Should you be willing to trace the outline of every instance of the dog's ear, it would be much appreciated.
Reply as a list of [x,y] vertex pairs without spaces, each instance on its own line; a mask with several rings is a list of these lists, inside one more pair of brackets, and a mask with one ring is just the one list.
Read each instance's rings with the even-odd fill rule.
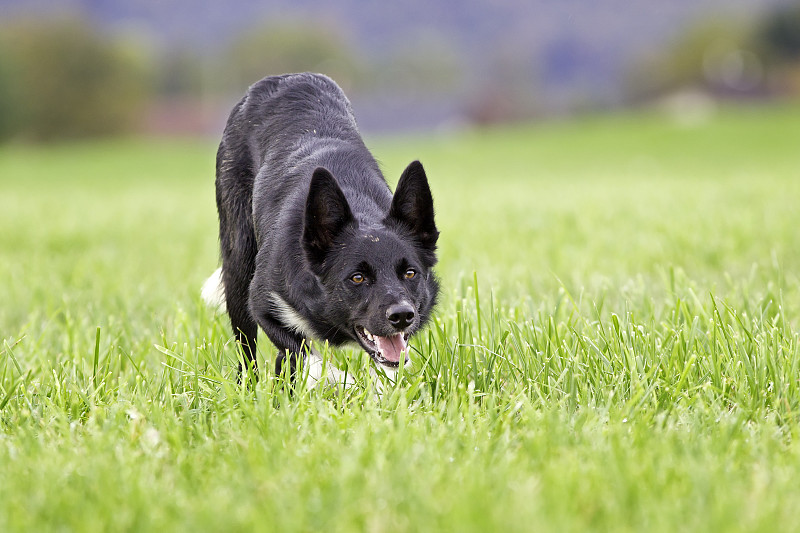
[[321,264],[327,253],[333,245],[336,238],[354,219],[348,203],[336,180],[326,168],[319,167],[313,173],[306,202],[304,223],[303,240],[304,249],[310,262],[315,265]]
[[398,223],[409,230],[413,236],[428,254],[430,264],[436,263],[434,253],[439,233],[435,225],[433,199],[423,166],[419,161],[413,161],[405,170],[401,176],[392,200],[391,207],[385,222],[392,223]]

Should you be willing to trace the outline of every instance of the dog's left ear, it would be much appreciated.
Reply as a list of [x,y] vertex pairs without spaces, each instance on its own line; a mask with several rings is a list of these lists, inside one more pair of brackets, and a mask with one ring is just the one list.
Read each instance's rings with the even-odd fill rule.
[[434,254],[439,233],[435,225],[433,199],[423,166],[419,161],[413,161],[405,170],[401,176],[397,186],[386,222],[391,223],[398,223],[408,229],[422,247],[424,251],[428,252],[428,261],[432,266],[435,262]]

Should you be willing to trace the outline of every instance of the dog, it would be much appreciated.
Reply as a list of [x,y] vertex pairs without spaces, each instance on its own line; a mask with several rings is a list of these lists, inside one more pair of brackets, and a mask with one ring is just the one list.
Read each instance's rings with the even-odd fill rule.
[[[220,227],[221,266],[205,283],[202,294],[209,304],[224,304],[245,364],[255,369],[258,326],[279,351],[274,368],[279,375],[287,358],[294,376],[299,358],[304,358],[314,378],[322,379],[323,361],[313,344],[329,343],[332,347],[354,342],[366,351],[377,366],[392,372],[409,361],[408,339],[427,323],[438,298],[439,284],[433,271],[439,234],[434,218],[433,199],[424,168],[418,160],[407,165],[393,195],[375,160],[361,138],[348,98],[333,80],[321,74],[304,73],[265,77],[253,85],[230,113],[216,157],[216,198]],[[328,381],[341,380],[341,372],[328,365]]]

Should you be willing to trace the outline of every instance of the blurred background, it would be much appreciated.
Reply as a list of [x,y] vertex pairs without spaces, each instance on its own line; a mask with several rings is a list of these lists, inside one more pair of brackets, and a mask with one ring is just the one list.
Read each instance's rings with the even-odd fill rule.
[[409,132],[447,130],[515,121],[557,118],[643,106],[657,106],[684,122],[701,121],[720,104],[752,104],[770,100],[800,98],[800,1],[790,0],[411,0],[402,3],[347,0],[235,0],[224,2],[185,0],[0,0],[0,142],[38,142],[117,135],[190,136],[219,137],[229,110],[250,84],[268,74],[309,70],[330,74],[348,94],[364,132]]

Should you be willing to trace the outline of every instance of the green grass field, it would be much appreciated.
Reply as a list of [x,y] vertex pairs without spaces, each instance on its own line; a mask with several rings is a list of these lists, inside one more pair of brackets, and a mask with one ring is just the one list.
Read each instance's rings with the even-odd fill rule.
[[[262,378],[253,391],[236,383],[237,354],[225,319],[202,307],[198,288],[217,265],[212,142],[120,141],[41,148],[0,146],[0,531],[800,531],[800,144],[800,107],[768,107],[725,111],[706,124],[686,129],[656,114],[623,115],[440,137],[367,139],[392,185],[410,159],[421,158],[431,179],[440,231],[442,298],[434,323],[413,342],[416,360],[412,370],[378,400],[367,383],[347,390],[301,388],[290,398],[266,370],[275,353],[265,338],[260,345]],[[366,357],[353,350],[330,354],[364,383],[368,378]]]

